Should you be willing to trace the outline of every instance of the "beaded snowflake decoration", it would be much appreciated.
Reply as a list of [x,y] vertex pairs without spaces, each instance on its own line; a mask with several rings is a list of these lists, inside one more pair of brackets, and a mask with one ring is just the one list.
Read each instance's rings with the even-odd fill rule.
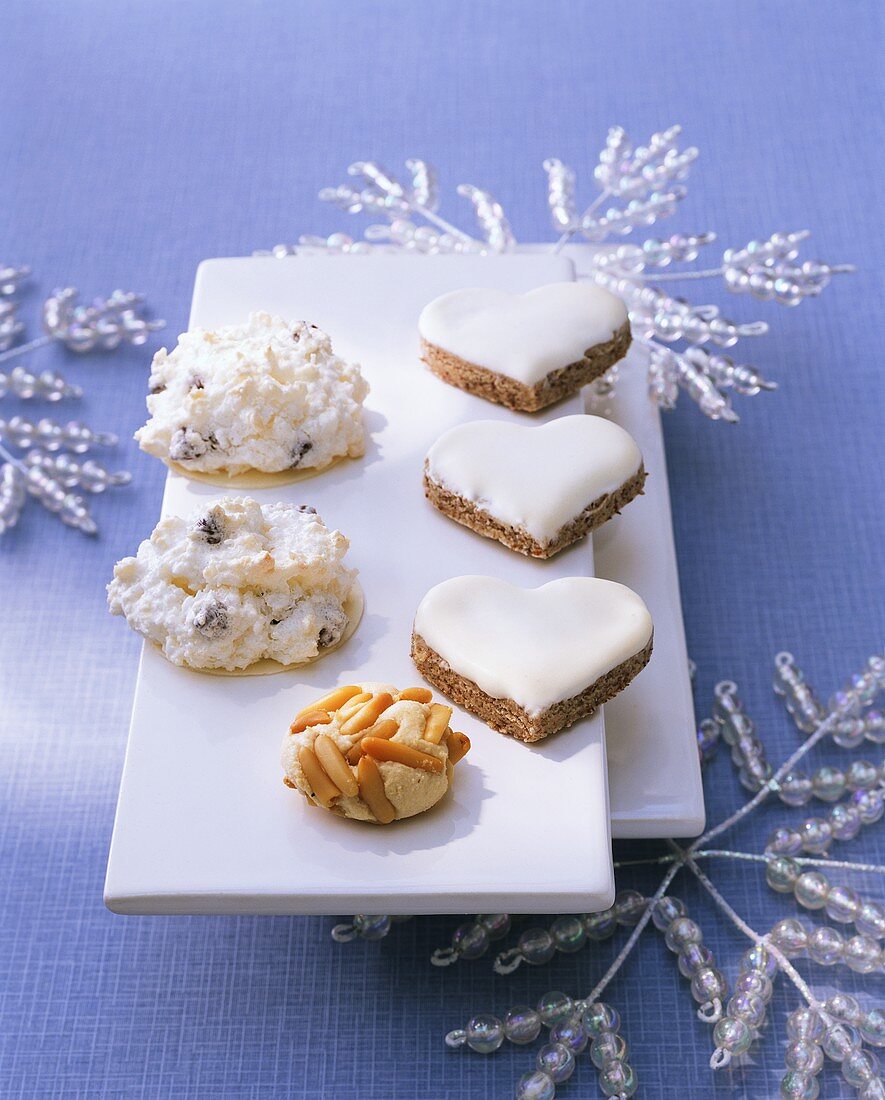
[[[90,535],[99,530],[84,497],[74,490],[95,494],[130,483],[131,475],[125,471],[112,472],[91,458],[80,459],[80,455],[94,448],[115,446],[118,437],[109,432],[97,431],[74,419],[63,424],[45,416],[35,420],[18,415],[0,417],[0,536],[17,524],[28,497],[35,499],[66,524]],[[29,268],[0,265],[0,399],[8,395],[26,401],[58,402],[82,397],[82,389],[52,370],[35,373],[20,365],[7,370],[5,362],[57,342],[79,355],[97,350],[112,351],[123,344],[142,345],[164,322],[144,318],[142,297],[118,290],[87,305],[78,302],[78,291],[71,286],[54,291],[44,302],[42,310],[43,335],[23,344],[17,343],[26,328],[17,316],[19,301],[15,296],[30,276]],[[22,451],[17,456],[10,448]]]
[[[791,982],[800,1002],[785,1020],[788,1039],[779,1094],[787,1100],[814,1100],[820,1093],[819,1074],[829,1061],[863,1100],[884,1100],[885,1090],[876,1049],[885,1046],[885,1006],[869,1004],[842,990],[820,998],[791,961],[803,955],[822,968],[844,966],[861,975],[885,973],[885,904],[831,878],[858,873],[885,876],[885,867],[833,859],[830,848],[880,821],[885,811],[885,763],[853,758],[845,768],[823,766],[810,775],[798,766],[805,756],[825,739],[846,750],[885,743],[885,716],[872,705],[885,688],[885,656],[875,655],[824,707],[788,652],[775,657],[774,689],[806,740],[776,770],[770,765],[752,719],[745,713],[735,683],[726,680],[716,686],[713,716],[698,728],[698,749],[703,763],[710,761],[723,740],[751,798],[734,813],[688,845],[667,841],[668,852],[658,858],[632,862],[666,867],[658,888],[648,897],[634,890],[620,890],[611,909],[595,914],[558,916],[549,925],[529,928],[494,957],[494,971],[505,976],[523,964],[542,967],[559,953],[573,954],[630,928],[618,954],[588,994],[576,997],[556,990],[544,995],[536,1006],[515,1005],[502,1017],[482,1012],[444,1037],[448,1047],[490,1055],[506,1042],[526,1047],[544,1035],[531,1067],[516,1084],[515,1100],[552,1100],[574,1071],[577,1059],[588,1049],[604,1096],[626,1100],[637,1092],[639,1081],[630,1063],[618,1009],[601,999],[649,924],[661,932],[698,1007],[697,1017],[712,1028],[712,1069],[745,1063],[762,1037],[776,980]],[[786,916],[762,934],[736,912],[701,865],[720,859],[762,864],[768,886],[810,913],[820,913],[847,930]],[[689,916],[684,902],[669,891],[681,870],[693,875],[716,906],[750,941],[731,983],[705,943],[702,928]],[[813,799],[829,809],[773,831],[761,855],[716,847],[711,843],[774,796],[790,807],[802,807]],[[482,914],[456,928],[449,945],[436,951],[430,961],[439,967],[480,958],[511,931],[509,914]],[[331,931],[335,941],[382,939],[402,917],[358,915]]]
[[[763,321],[737,322],[724,317],[716,305],[693,305],[683,297],[674,297],[661,285],[673,281],[721,278],[729,291],[792,306],[821,293],[833,275],[855,270],[849,265],[832,265],[798,257],[807,232],[779,233],[724,252],[717,267],[664,271],[672,265],[691,262],[716,239],[713,232],[648,239],[639,244],[614,244],[616,239],[648,227],[673,213],[686,194],[685,180],[699,152],[695,147],[680,148],[681,127],[674,126],[653,135],[645,146],[633,146],[624,128],[611,128],[593,174],[599,194],[581,211],[576,200],[577,177],[573,170],[555,157],[544,161],[550,217],[558,238],[550,247],[556,253],[576,238],[596,246],[590,278],[620,296],[628,306],[635,340],[647,354],[649,394],[661,408],[672,409],[681,390],[687,393],[710,419],[738,421],[728,392],[751,396],[777,387],[753,365],[738,363],[724,353],[742,338],[764,334],[769,327]],[[422,159],[406,160],[407,183],[371,161],[357,161],[346,170],[354,182],[322,189],[318,197],[349,214],[365,213],[379,219],[365,228],[363,241],[339,232],[326,237],[301,236],[297,245],[281,245],[260,254],[284,257],[308,249],[351,254],[376,249],[422,253],[500,253],[514,250],[518,244],[502,205],[487,191],[467,183],[456,190],[473,208],[480,235],[473,236],[439,215],[439,191],[435,170]],[[595,385],[601,394],[609,392],[616,378],[617,366]]]

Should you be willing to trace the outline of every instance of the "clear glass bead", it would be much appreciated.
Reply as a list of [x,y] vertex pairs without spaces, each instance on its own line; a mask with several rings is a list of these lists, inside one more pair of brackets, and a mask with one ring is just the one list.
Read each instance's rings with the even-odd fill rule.
[[550,1036],[551,1042],[561,1044],[569,1049],[576,1055],[581,1053],[585,1048],[588,1042],[588,1035],[579,1016],[573,1016],[566,1019],[561,1020],[551,1029]]
[[877,790],[860,790],[853,793],[851,797],[851,802],[859,811],[861,819],[864,824],[872,824],[878,821],[885,811],[885,800],[881,791]]
[[794,891],[796,899],[803,907],[812,910],[817,910],[824,907],[829,891],[829,883],[825,876],[819,872],[811,871],[802,873],[797,880]]
[[623,1060],[627,1053],[627,1044],[621,1035],[615,1032],[602,1032],[593,1040],[590,1050],[591,1059],[596,1067],[600,1068],[607,1062],[613,1060]]
[[812,789],[814,794],[819,800],[827,802],[834,802],[843,796],[847,788],[846,774],[838,767],[826,765],[818,769],[812,778]]
[[550,932],[557,950],[564,953],[572,953],[581,949],[586,942],[587,934],[581,919],[576,916],[564,916],[556,919],[550,927]]
[[636,890],[626,890],[618,893],[615,899],[614,908],[616,918],[619,924],[631,927],[637,923],[645,910],[647,903],[646,898]]
[[504,1030],[502,1022],[496,1017],[491,1015],[479,1015],[472,1018],[469,1022],[466,1029],[466,1040],[469,1047],[478,1053],[486,1054],[491,1053],[498,1049],[504,1041]]
[[780,1087],[780,1096],[786,1100],[817,1100],[820,1089],[818,1081],[815,1076],[794,1070],[789,1070],[782,1079]]
[[801,955],[807,949],[808,941],[808,935],[804,926],[796,918],[784,918],[776,923],[771,930],[770,937],[772,943],[780,949],[789,959]]
[[832,831],[829,821],[823,818],[811,817],[801,823],[798,830],[802,839],[803,850],[811,854],[825,854],[832,841]]
[[769,854],[778,854],[788,856],[794,856],[800,854],[803,849],[801,836],[797,830],[784,827],[777,827],[769,836],[765,851]]
[[864,721],[864,732],[867,739],[874,744],[882,744],[885,740],[885,715],[879,709],[872,709],[867,711]]
[[821,926],[814,929],[808,941],[808,953],[815,962],[825,966],[831,966],[842,961],[845,944],[843,937],[837,930],[826,926]]
[[585,1009],[582,1020],[586,1031],[591,1037],[595,1037],[606,1031],[617,1032],[620,1028],[620,1016],[616,1009],[602,1002],[596,1002]]
[[858,1021],[861,1011],[859,1003],[853,995],[842,992],[836,992],[825,1002],[824,1007],[828,1013],[839,1021],[854,1024]]
[[859,894],[849,887],[838,885],[830,888],[825,905],[825,911],[830,918],[840,923],[852,923],[859,914],[862,902]]
[[559,991],[550,991],[542,996],[537,1005],[537,1011],[543,1024],[547,1027],[551,1027],[558,1022],[571,1016],[574,1010],[574,1003],[571,997]]
[[670,951],[677,953],[688,944],[702,942],[703,936],[702,932],[698,925],[688,917],[678,917],[668,927],[665,934],[665,942]]
[[864,1042],[876,1047],[885,1047],[885,1009],[876,1007],[859,1015],[858,1023],[861,1036]]
[[880,1077],[873,1079],[861,1086],[858,1092],[858,1100],[885,1100],[885,1081]]
[[856,715],[859,709],[859,701],[853,692],[844,690],[838,690],[830,698],[828,703],[829,709],[847,715],[852,716]]
[[503,1023],[505,1035],[508,1040],[518,1045],[524,1045],[533,1042],[541,1031],[542,1024],[540,1014],[527,1005],[519,1005],[511,1009],[507,1014]]
[[852,790],[868,789],[874,787],[879,779],[878,770],[874,764],[864,760],[855,760],[849,766],[846,773],[847,786]]
[[477,923],[483,926],[489,934],[489,938],[494,941],[499,939],[506,935],[510,928],[511,922],[511,917],[507,914],[481,914],[477,916]]
[[824,1052],[831,1060],[840,1062],[859,1046],[860,1040],[858,1032],[851,1026],[837,1023],[826,1030],[821,1043]]
[[545,929],[531,929],[522,934],[518,942],[518,947],[525,961],[532,965],[541,965],[549,961],[555,953],[556,949],[552,936]]
[[547,1073],[536,1069],[523,1075],[517,1083],[515,1093],[515,1100],[553,1100],[556,1090],[554,1081]]
[[760,998],[764,1004],[768,1004],[773,994],[773,986],[770,979],[760,972],[751,970],[739,974],[735,980],[734,987],[736,993],[744,993],[751,994]]
[[765,1020],[766,1012],[765,1002],[759,997],[751,993],[737,992],[729,1000],[726,1009],[727,1014],[732,1017],[743,1020],[750,1027],[757,1030]]
[[784,856],[776,856],[767,862],[765,874],[769,886],[776,891],[782,893],[792,893],[801,871],[800,865],[792,858]]
[[657,903],[653,912],[652,920],[656,928],[665,932],[673,921],[686,913],[686,907],[680,899],[664,896]]
[[802,1007],[791,1012],[787,1019],[787,1033],[792,1040],[807,1039],[813,1042],[820,1043],[825,1035],[826,1027],[819,1013],[810,1007]]
[[723,998],[727,990],[727,984],[723,974],[717,969],[708,967],[698,971],[691,979],[691,994],[699,1004],[704,1004],[716,998]]
[[844,953],[844,960],[851,969],[859,973],[869,973],[878,968],[882,962],[882,952],[877,941],[867,935],[856,935],[846,942]]
[[824,1058],[823,1052],[818,1044],[807,1039],[797,1039],[787,1045],[785,1052],[785,1064],[789,1069],[815,1076],[823,1066]]
[[572,1076],[575,1066],[575,1057],[573,1052],[564,1044],[557,1042],[551,1042],[540,1049],[537,1056],[537,1068],[550,1076],[554,1083],[562,1083]]
[[873,1052],[858,1049],[849,1054],[842,1062],[842,1075],[849,1084],[857,1088],[879,1075],[879,1060]]
[[602,1092],[609,1097],[619,1097],[623,1095],[631,1097],[635,1094],[638,1084],[636,1074],[629,1064],[620,1060],[612,1060],[604,1064],[599,1074],[599,1082]]
[[617,922],[613,910],[609,909],[601,913],[589,915],[582,920],[588,939],[598,942],[611,937],[617,929]]
[[469,960],[479,958],[487,951],[490,941],[489,933],[482,925],[475,923],[470,924],[466,923],[457,928],[453,936],[452,945],[460,957]]
[[752,1032],[743,1020],[724,1017],[716,1023],[713,1032],[713,1037],[716,1047],[729,1051],[732,1055],[741,1055],[747,1051],[752,1041]]
[[713,957],[711,951],[702,944],[690,944],[681,950],[677,958],[678,968],[684,977],[691,979],[695,973],[711,965]]
[[755,760],[739,768],[738,776],[742,786],[747,790],[754,793],[758,791],[770,777],[773,770],[770,764],[765,761]]
[[778,964],[774,955],[761,944],[756,944],[745,952],[741,958],[740,967],[741,972],[759,971],[771,980],[778,972]]
[[861,673],[856,673],[851,676],[849,683],[849,687],[857,696],[860,702],[865,706],[871,704],[874,700],[878,691],[877,676],[872,670]]
[[839,720],[833,733],[833,741],[840,747],[848,749],[856,748],[864,739],[866,732],[865,720],[859,717],[845,717]]
[[857,807],[850,802],[835,804],[829,812],[829,819],[833,837],[841,841],[847,841],[856,837],[861,830],[862,824],[860,812]]
[[385,915],[377,916],[355,915],[352,921],[354,927],[361,938],[368,940],[379,940],[388,934],[391,924],[390,917]]
[[704,760],[709,759],[713,754],[718,744],[720,736],[720,728],[712,719],[705,719],[699,724],[696,734],[699,752]]
[[809,800],[812,794],[812,782],[804,772],[796,771],[787,774],[780,782],[778,796],[785,804],[796,807],[803,805]]

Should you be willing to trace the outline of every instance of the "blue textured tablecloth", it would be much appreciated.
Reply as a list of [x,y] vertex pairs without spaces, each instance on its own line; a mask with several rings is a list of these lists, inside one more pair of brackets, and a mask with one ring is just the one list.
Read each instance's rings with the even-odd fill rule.
[[[696,300],[726,301],[729,314],[772,321],[771,334],[739,349],[782,383],[777,393],[737,402],[744,421],[736,428],[706,422],[687,401],[665,423],[689,648],[698,664],[698,712],[707,713],[715,680],[734,677],[774,759],[784,757],[798,739],[770,693],[771,656],[789,647],[825,694],[879,646],[882,637],[881,224],[872,207],[880,190],[882,7],[874,3],[238,3],[102,3],[7,0],[0,15],[0,261],[31,263],[37,276],[21,310],[36,330],[41,294],[70,281],[90,297],[120,285],[145,291],[173,337],[185,326],[195,266],[206,256],[243,254],[307,232],[345,228],[346,218],[316,203],[318,187],[340,181],[350,160],[374,156],[394,167],[413,154],[439,165],[449,214],[460,212],[453,185],[466,180],[495,190],[522,240],[549,239],[542,158],[557,155],[579,170],[583,196],[608,125],[623,123],[638,140],[676,120],[702,152],[685,205],[665,231],[717,229],[724,244],[807,225],[816,232],[810,254],[859,265],[815,303],[786,311],[694,286]],[[101,537],[82,539],[33,507],[0,546],[0,875],[0,1094],[11,1097],[363,1097],[378,1100],[508,1096],[533,1054],[511,1047],[490,1058],[445,1051],[441,1037],[476,1010],[498,1011],[555,987],[586,994],[621,940],[538,969],[494,979],[489,957],[442,972],[428,966],[430,950],[448,943],[454,919],[423,919],[400,926],[381,944],[332,945],[327,919],[121,919],[103,909],[101,891],[140,641],[105,613],[103,588],[114,562],[148,532],[158,511],[164,469],[127,440],[141,421],[150,347],[75,361],[54,348],[32,357],[33,366],[61,368],[84,385],[83,419],[122,434],[115,461],[135,470],[134,486],[96,503]],[[749,1069],[713,1079],[710,1035],[658,934],[651,930],[606,996],[622,1010],[630,1055],[648,1097],[773,1096],[785,1040],[784,1013],[796,998],[780,990]],[[757,865],[717,867],[721,890],[762,931],[795,908],[768,890]],[[676,885],[731,975],[743,943],[684,877]],[[724,817],[742,795],[725,757],[706,776],[709,819]],[[791,813],[773,806],[724,840],[760,851],[770,827]],[[586,1054],[563,1096],[597,1096],[596,1074]],[[882,839],[870,832],[839,850],[847,858],[882,859]],[[820,982],[860,988],[855,975],[802,966]],[[619,884],[651,891],[655,875],[624,871]],[[822,1079],[824,1096],[842,1096],[846,1088],[831,1067]],[[621,845],[617,857],[635,858],[660,846]],[[882,1001],[882,981],[862,983]],[[880,880],[858,884],[881,896]]]

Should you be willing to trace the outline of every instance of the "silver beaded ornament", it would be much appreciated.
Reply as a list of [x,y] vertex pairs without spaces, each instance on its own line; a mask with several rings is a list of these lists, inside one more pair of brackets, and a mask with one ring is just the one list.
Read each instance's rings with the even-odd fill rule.
[[[646,353],[649,396],[665,410],[675,406],[679,392],[686,392],[708,418],[730,422],[738,421],[729,394],[754,395],[777,387],[753,365],[740,363],[723,353],[742,338],[761,335],[769,328],[764,322],[737,322],[724,317],[716,304],[693,305],[683,297],[669,295],[661,283],[718,278],[729,292],[790,306],[819,295],[835,275],[853,271],[853,266],[800,259],[800,249],[809,232],[778,233],[723,252],[719,266],[702,270],[666,270],[676,264],[692,263],[716,238],[712,232],[647,239],[640,244],[618,244],[617,240],[673,214],[686,194],[685,181],[699,153],[695,147],[681,148],[681,127],[673,126],[653,134],[645,145],[634,146],[622,127],[610,128],[593,174],[598,194],[583,211],[578,207],[576,171],[556,157],[542,162],[547,181],[547,202],[557,241],[550,247],[556,253],[576,238],[596,245],[590,278],[620,296],[627,304],[635,341]],[[304,249],[353,254],[375,249],[421,253],[500,253],[514,250],[518,245],[503,207],[489,192],[468,183],[457,186],[457,194],[471,202],[480,233],[474,237],[440,215],[436,172],[424,160],[408,159],[405,164],[408,180],[401,179],[374,161],[357,161],[346,170],[353,182],[322,189],[318,197],[350,215],[364,213],[380,220],[367,225],[362,241],[340,231],[325,237],[302,235],[296,245],[281,244],[257,255],[289,256]],[[617,379],[617,365],[591,387],[598,398],[608,396]]]
[[[842,767],[824,763],[808,776],[798,766],[803,757],[826,739],[840,745],[839,734],[849,719],[865,723],[885,683],[885,658],[875,654],[824,707],[810,689],[792,657],[780,653],[775,662],[775,686],[807,739],[775,770],[768,763],[760,736],[744,711],[734,682],[722,681],[715,690],[713,718],[701,721],[698,742],[711,760],[719,737],[728,745],[752,798],[687,847],[669,840],[670,855],[614,865],[619,874],[637,863],[669,865],[658,890],[649,898],[634,890],[620,890],[612,907],[600,913],[556,916],[547,924],[527,927],[493,961],[494,972],[506,976],[522,965],[542,967],[559,954],[606,950],[600,944],[624,929],[629,935],[591,993],[579,999],[557,990],[544,995],[535,1007],[515,1004],[502,1016],[479,1014],[444,1038],[448,1047],[490,1055],[505,1045],[529,1046],[544,1035],[532,1066],[515,1084],[517,1100],[554,1100],[587,1052],[597,1070],[601,1094],[625,1100],[636,1092],[640,1082],[629,1063],[618,1012],[600,1000],[649,923],[660,929],[690,987],[698,1017],[712,1027],[711,1068],[718,1069],[748,1061],[768,1026],[774,984],[779,978],[792,984],[802,1001],[786,1019],[787,1038],[780,1096],[814,1098],[820,1093],[819,1075],[828,1061],[837,1064],[844,1080],[867,1100],[883,1096],[877,1049],[885,1046],[885,1008],[835,989],[823,1000],[792,963],[800,958],[831,973],[842,966],[859,976],[880,975],[885,969],[885,901],[830,878],[853,873],[885,874],[881,866],[833,860],[823,860],[831,840],[847,840],[882,818],[885,764],[855,758]],[[736,912],[699,864],[708,858],[761,863],[770,889],[793,898],[800,911],[824,915],[832,924],[811,924],[788,915],[761,935]],[[732,982],[718,964],[682,900],[667,890],[680,870],[690,871],[722,914],[751,940]],[[775,829],[763,854],[712,848],[713,840],[775,796],[786,806],[801,806],[814,798],[828,807],[826,816]],[[510,920],[505,914],[481,915],[455,927],[450,946],[438,950],[430,961],[443,966],[484,957],[493,941],[510,933]],[[390,918],[356,918],[332,931],[335,939],[376,939],[390,932]]]

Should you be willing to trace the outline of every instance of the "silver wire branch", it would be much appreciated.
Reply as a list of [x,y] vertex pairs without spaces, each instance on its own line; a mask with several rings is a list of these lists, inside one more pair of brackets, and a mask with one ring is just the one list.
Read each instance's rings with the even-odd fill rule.
[[680,865],[688,867],[711,897],[737,928],[754,943],[765,948],[777,960],[779,969],[786,974],[810,1006],[818,1012],[828,1026],[834,1022],[803,978],[782,951],[769,939],[768,935],[759,935],[731,906],[709,878],[696,864],[690,849],[682,850],[674,841],[667,841],[682,857]]
[[682,862],[676,862],[670,867],[653,895],[649,898],[644,912],[620,951],[608,969],[585,1000],[588,1004],[596,1002],[602,993],[620,969],[638,941],[643,931],[651,919],[656,905],[665,894],[668,886],[681,868]]
[[728,830],[745,817],[772,794],[777,792],[779,783],[800,760],[833,729],[842,716],[834,711],[820,724],[815,732],[782,764],[757,794],[732,815],[697,839],[689,846],[688,851],[692,853],[713,838]]

